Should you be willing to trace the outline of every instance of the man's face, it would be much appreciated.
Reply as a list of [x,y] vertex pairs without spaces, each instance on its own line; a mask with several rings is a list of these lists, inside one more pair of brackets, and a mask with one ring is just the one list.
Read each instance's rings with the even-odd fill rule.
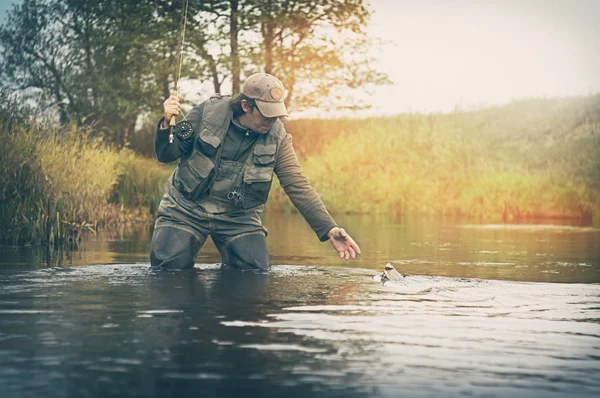
[[256,107],[251,110],[243,103],[246,101],[243,101],[242,106],[245,112],[243,116],[243,120],[240,120],[243,126],[252,130],[258,133],[264,134],[270,129],[277,119],[277,117],[268,118],[263,115],[257,107]]

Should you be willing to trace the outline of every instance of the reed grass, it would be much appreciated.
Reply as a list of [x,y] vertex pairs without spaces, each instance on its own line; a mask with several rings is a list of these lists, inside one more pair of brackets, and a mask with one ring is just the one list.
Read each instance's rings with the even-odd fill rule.
[[[570,218],[600,223],[600,95],[571,99],[521,102],[503,107],[472,112],[432,115],[415,114],[363,119],[301,120],[291,122],[287,125],[305,173],[332,213],[430,214],[510,221],[541,217]],[[93,131],[74,127],[58,128],[36,124],[24,128],[14,124],[0,126],[0,161],[4,168],[0,178],[0,241],[17,244],[41,242],[56,245],[62,242],[76,244],[84,230],[94,231],[99,227],[149,221],[154,218],[167,178],[175,166],[163,164],[129,150],[117,150],[98,139]],[[276,180],[267,207],[268,211],[290,211],[294,208]]]
[[118,183],[111,198],[111,203],[118,203],[129,208],[145,208],[151,216],[155,216],[161,199],[165,191],[165,185],[168,178],[172,171],[174,166],[167,166],[159,163],[154,159],[142,157],[133,152],[128,150],[124,150],[119,157],[118,168]]
[[0,241],[15,244],[33,244],[44,243],[55,245],[62,243],[77,244],[83,231],[95,231],[98,227],[150,220],[155,213],[166,179],[172,168],[139,156],[128,150],[118,151],[94,137],[90,130],[73,127],[59,129],[38,125],[27,128],[0,131],[0,160],[5,168],[0,181],[0,220],[4,226],[0,233]]
[[[288,130],[293,136],[295,149],[301,158],[304,172],[315,187],[332,213],[414,213],[461,216],[510,221],[537,218],[571,218],[599,224],[600,206],[600,95],[567,99],[518,101],[505,106],[481,111],[423,115],[417,114],[365,119],[303,120],[289,123]],[[292,209],[279,185],[275,183],[268,208],[272,211]]]

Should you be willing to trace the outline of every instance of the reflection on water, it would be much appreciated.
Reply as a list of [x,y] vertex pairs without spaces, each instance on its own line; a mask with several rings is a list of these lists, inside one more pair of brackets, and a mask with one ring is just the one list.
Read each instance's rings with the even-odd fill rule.
[[[0,397],[227,397],[250,396],[273,397],[407,397],[483,396],[572,397],[600,395],[600,230],[588,227],[547,225],[483,225],[351,216],[337,218],[360,243],[363,253],[357,261],[343,263],[327,243],[320,243],[299,216],[267,217],[264,222],[271,232],[268,239],[274,265],[269,274],[243,273],[219,268],[219,254],[210,242],[198,256],[196,268],[178,273],[150,271],[148,257],[151,231],[147,228],[106,232],[86,240],[77,252],[47,252],[39,248],[0,247]],[[382,285],[379,273],[388,261],[408,277]]]
[[175,273],[149,271],[147,265],[114,264],[28,270],[13,268],[0,271],[0,383],[3,397],[195,397],[200,396],[323,397],[472,396],[591,397],[600,395],[600,284],[554,284],[424,276],[408,276],[398,283],[380,284],[375,271],[357,268],[276,265],[268,275],[223,270],[215,265],[197,265],[194,269]]
[[[320,243],[299,214],[268,214],[263,218],[270,233],[268,239],[273,264],[332,266],[349,265],[353,267],[380,270],[383,265],[390,261],[400,272],[420,275],[466,277],[520,281],[600,283],[600,229],[568,225],[526,225],[467,224],[431,219],[393,219],[381,216],[336,216],[339,224],[347,228],[360,245],[363,253],[358,259],[350,263],[341,262],[329,243]],[[47,253],[41,248],[0,248],[0,267],[29,267],[69,265],[149,263],[151,227],[140,227],[134,230],[103,232],[84,241],[80,251]],[[221,259],[210,239],[198,256],[197,262],[205,264],[218,263]]]

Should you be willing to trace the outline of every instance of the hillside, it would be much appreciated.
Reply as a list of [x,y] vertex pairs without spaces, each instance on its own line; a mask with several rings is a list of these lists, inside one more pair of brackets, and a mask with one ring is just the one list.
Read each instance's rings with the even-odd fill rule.
[[[513,220],[545,217],[590,220],[599,210],[600,170],[600,94],[595,96],[553,99],[537,99],[516,101],[505,106],[448,114],[409,114],[380,118],[329,120],[300,120],[291,122],[288,126],[306,173],[334,212],[415,212]],[[275,207],[290,208],[281,192],[275,192]]]

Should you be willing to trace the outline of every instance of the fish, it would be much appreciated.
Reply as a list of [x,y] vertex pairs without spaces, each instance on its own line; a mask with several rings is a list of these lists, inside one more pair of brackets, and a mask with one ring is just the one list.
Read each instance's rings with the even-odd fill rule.
[[382,283],[382,285],[388,287],[401,294],[422,294],[431,292],[433,287],[432,284],[436,284],[435,277],[425,276],[420,276],[400,273],[395,269],[391,263],[387,263],[379,277],[376,274],[373,279]]
[[402,281],[407,275],[401,274],[395,269],[391,263],[387,263],[384,267],[384,269],[381,275],[381,282],[384,283],[387,281],[391,281],[396,282]]

